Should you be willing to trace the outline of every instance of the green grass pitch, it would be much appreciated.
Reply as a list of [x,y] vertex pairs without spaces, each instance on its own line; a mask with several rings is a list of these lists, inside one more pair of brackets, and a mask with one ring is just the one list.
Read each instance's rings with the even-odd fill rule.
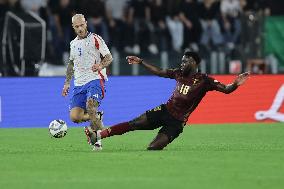
[[110,138],[103,140],[104,149],[100,152],[93,152],[87,144],[82,128],[70,128],[66,137],[62,139],[49,138],[48,129],[0,129],[0,189],[58,189],[97,188],[106,189],[110,188],[117,189],[139,189],[162,188],[203,189],[207,188],[214,189],[267,189],[284,188],[284,123],[275,123],[273,124],[238,124],[216,125],[195,125],[185,128],[181,136],[163,151],[146,151],[145,148],[158,131],[138,131]]

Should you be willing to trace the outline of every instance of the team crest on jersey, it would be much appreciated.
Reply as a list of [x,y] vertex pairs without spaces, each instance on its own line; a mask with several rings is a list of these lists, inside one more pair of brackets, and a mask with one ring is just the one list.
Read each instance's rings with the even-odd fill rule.
[[199,80],[195,78],[193,82],[193,84],[196,84]]

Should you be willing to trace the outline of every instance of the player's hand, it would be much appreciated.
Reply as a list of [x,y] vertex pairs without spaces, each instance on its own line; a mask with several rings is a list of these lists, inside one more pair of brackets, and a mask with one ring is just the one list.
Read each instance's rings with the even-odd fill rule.
[[140,58],[136,56],[127,56],[126,59],[129,65],[130,64],[138,64],[142,63],[143,59]]
[[64,86],[62,90],[62,95],[63,97],[67,96],[69,92],[70,84],[64,84]]
[[103,69],[101,65],[102,64],[96,64],[96,63],[92,66],[92,70],[93,72],[100,71]]
[[239,86],[243,84],[249,77],[250,76],[250,72],[247,72],[243,73],[239,75],[238,76],[235,80],[235,84],[237,84]]

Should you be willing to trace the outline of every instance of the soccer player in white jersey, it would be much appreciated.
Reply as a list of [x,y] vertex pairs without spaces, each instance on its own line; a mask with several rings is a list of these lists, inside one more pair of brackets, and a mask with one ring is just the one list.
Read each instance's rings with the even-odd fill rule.
[[[90,121],[90,127],[96,131],[103,129],[103,125],[101,120],[97,114],[98,108],[105,94],[105,83],[107,80],[106,68],[110,65],[113,59],[109,50],[103,39],[98,35],[91,33],[87,31],[87,22],[83,14],[77,14],[72,17],[72,25],[77,37],[70,42],[70,57],[66,73],[66,78],[62,92],[62,96],[67,96],[70,87],[70,83],[74,74],[74,87],[70,105],[70,118],[73,122],[78,123],[88,121]],[[98,141],[94,146],[95,151],[102,149],[101,141]],[[87,136],[89,145],[91,144],[88,136]]]

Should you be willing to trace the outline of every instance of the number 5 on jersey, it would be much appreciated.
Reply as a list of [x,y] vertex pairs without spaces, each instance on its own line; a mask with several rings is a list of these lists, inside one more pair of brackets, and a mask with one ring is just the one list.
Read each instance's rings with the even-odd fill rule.
[[189,93],[190,86],[182,84],[182,85],[179,91],[181,94],[187,95],[188,91]]

